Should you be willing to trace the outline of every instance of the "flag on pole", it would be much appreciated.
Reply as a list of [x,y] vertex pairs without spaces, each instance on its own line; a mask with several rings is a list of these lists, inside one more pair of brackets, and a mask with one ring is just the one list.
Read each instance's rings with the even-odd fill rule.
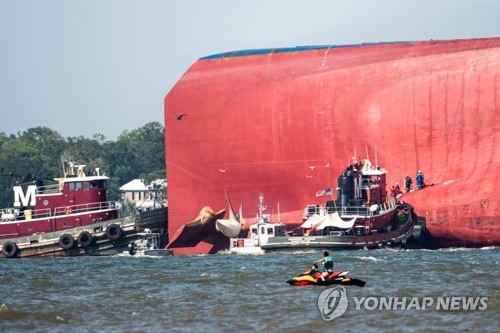
[[332,188],[326,188],[326,189],[319,191],[316,193],[316,197],[320,197],[325,196],[332,195]]

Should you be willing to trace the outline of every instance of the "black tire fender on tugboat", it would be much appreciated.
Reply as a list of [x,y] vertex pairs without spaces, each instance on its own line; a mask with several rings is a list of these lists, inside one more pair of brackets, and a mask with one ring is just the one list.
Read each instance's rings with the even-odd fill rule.
[[122,237],[123,232],[120,226],[116,224],[111,224],[107,226],[106,231],[106,237],[112,241],[118,240],[118,239]]
[[65,250],[67,250],[73,247],[75,242],[75,241],[72,235],[68,234],[64,234],[60,236],[58,244],[59,244],[59,246]]
[[79,235],[77,240],[81,247],[86,248],[90,246],[93,242],[94,239],[91,233],[87,231],[82,231]]
[[7,241],[9,242],[4,243],[2,247],[2,252],[6,258],[11,258],[15,256],[17,252],[17,245],[13,242]]

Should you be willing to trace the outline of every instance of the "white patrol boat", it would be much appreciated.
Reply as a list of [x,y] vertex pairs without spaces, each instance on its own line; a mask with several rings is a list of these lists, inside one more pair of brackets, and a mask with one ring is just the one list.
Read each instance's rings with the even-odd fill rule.
[[259,194],[259,213],[257,219],[257,223],[251,225],[247,238],[230,238],[230,243],[229,252],[239,254],[263,254],[266,252],[260,247],[266,244],[270,238],[278,236],[286,236],[286,225],[282,223],[273,223],[269,222],[269,216],[262,213],[265,208],[264,203],[264,198],[263,194]]
[[150,229],[145,229],[145,232],[139,234],[138,239],[132,242],[128,245],[128,251],[123,253],[127,253],[133,256],[156,256],[154,257],[163,256],[173,256],[174,254],[173,250],[169,249],[163,249],[159,247],[160,241],[160,234],[151,232]]

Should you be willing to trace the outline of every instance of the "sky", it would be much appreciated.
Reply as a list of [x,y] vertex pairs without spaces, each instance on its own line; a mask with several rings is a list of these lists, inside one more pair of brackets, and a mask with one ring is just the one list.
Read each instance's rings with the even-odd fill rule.
[[152,121],[164,122],[163,100],[180,78],[199,58],[214,54],[239,50],[314,45],[339,45],[379,42],[496,37],[500,37],[500,1],[496,0],[300,0],[26,0],[0,0],[0,132],[17,135],[33,127],[44,126],[56,131],[64,137],[92,137],[96,134],[103,134],[107,140],[115,140],[122,132],[137,129]]

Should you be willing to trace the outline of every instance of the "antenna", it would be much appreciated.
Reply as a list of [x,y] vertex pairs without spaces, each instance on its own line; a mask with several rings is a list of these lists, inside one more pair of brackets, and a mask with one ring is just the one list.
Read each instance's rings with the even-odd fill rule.
[[377,152],[377,148],[375,145],[375,156],[376,168],[378,168],[378,163]]
[[63,174],[64,178],[67,174],[65,163],[63,156],[62,154],[61,156],[61,160],[62,166]]
[[369,160],[368,148],[366,145],[365,149],[366,147],[366,159]]
[[281,222],[280,215],[280,205],[278,201],[277,205],[278,211],[278,222]]

